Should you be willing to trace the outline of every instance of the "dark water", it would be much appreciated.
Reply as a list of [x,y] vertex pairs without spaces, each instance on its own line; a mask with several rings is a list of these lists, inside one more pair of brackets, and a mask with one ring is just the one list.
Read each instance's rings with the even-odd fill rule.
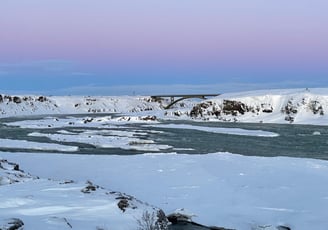
[[[139,136],[140,139],[153,140],[159,144],[166,144],[174,147],[171,149],[163,150],[160,152],[172,152],[192,154],[203,154],[217,152],[228,152],[252,156],[283,156],[312,158],[328,160],[328,130],[326,126],[299,125],[285,124],[261,124],[239,123],[198,122],[186,121],[163,121],[163,124],[187,124],[197,126],[235,128],[239,128],[251,130],[260,130],[278,133],[279,137],[264,137],[244,136],[214,133],[194,130],[174,129],[162,127],[148,127],[143,124],[128,124],[116,130],[137,130],[148,134]],[[29,137],[28,134],[32,132],[51,133],[55,133],[59,130],[76,131],[77,129],[82,130],[97,130],[97,128],[77,128],[39,129],[26,129],[5,125],[4,123],[25,118],[0,119],[0,138],[16,139],[50,143],[59,143],[44,137]],[[79,146],[80,148],[79,152],[73,152],[80,154],[137,154],[144,153],[143,151],[103,148],[99,148],[88,144],[72,143],[61,143],[59,144]],[[39,152],[34,150],[25,150],[18,147],[15,149],[7,149],[0,146],[0,151],[9,151],[14,152],[18,151],[33,152]],[[160,133],[153,133],[153,131],[163,131]],[[35,117],[32,119],[39,119],[43,117]],[[315,132],[321,135],[314,135]]]

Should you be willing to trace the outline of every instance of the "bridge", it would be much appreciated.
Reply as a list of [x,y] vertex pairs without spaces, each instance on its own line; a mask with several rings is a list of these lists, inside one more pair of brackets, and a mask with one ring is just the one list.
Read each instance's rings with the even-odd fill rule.
[[175,104],[180,101],[187,99],[192,98],[206,99],[210,97],[215,97],[220,95],[222,94],[178,94],[174,95],[155,95],[151,96],[152,99],[156,101],[160,101],[164,98],[170,98],[171,102],[166,106],[163,108],[168,109],[169,109]]

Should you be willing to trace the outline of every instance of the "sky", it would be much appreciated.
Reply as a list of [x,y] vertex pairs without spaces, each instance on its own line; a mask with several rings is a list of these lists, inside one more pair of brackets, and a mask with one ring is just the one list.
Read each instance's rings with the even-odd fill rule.
[[215,0],[96,0],[25,0],[0,0],[0,91],[13,93],[28,92],[55,94],[131,94],[196,93],[219,93],[270,88],[279,88],[328,87],[328,0],[268,0],[231,0],[227,1]]

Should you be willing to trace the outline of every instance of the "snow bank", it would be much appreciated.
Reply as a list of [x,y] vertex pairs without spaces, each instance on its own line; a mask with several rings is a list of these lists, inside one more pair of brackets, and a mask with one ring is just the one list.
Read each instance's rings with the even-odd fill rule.
[[[160,210],[125,194],[111,191],[87,181],[88,182],[65,180],[41,179],[37,177],[33,177],[21,170],[17,164],[0,159],[0,229],[23,229],[21,228],[14,228],[13,224],[18,223],[26,229],[40,230],[43,229],[103,229],[134,230],[138,228],[138,220],[142,220],[142,216],[146,212],[151,214],[155,213],[156,220]],[[47,160],[42,162],[34,162],[42,168],[50,167],[51,161]]]
[[[272,158],[258,157],[248,157],[226,153],[199,155],[162,154],[150,154],[130,156],[92,156],[47,154],[1,153],[2,156],[13,161],[19,161],[22,167],[34,174],[44,177],[73,179],[78,182],[86,178],[105,187],[131,194],[142,200],[160,207],[168,214],[179,208],[188,210],[197,216],[192,218],[197,222],[209,225],[223,226],[229,228],[243,230],[263,229],[264,225],[267,229],[275,229],[275,226],[283,225],[298,230],[325,230],[328,225],[328,220],[326,216],[328,212],[328,162],[320,160],[302,159],[279,157]],[[2,189],[1,204],[23,197],[22,193],[11,193],[23,188],[19,187],[13,189],[8,187],[8,191]],[[103,198],[95,197],[96,201],[80,201],[79,206],[87,207],[89,202],[97,203],[90,213],[99,208],[99,200],[103,202]],[[82,213],[83,218],[86,212],[73,205],[69,205],[71,216]],[[66,187],[57,185],[44,185],[49,193],[52,189],[57,191]],[[30,202],[31,207],[47,207],[49,205],[42,203],[34,204]],[[59,199],[65,199],[70,203],[69,199],[71,191],[59,193],[68,197]],[[28,212],[24,214],[24,219],[37,218]],[[0,208],[0,216],[7,215],[7,208]],[[47,197],[47,193],[42,193],[44,201],[53,199]],[[41,194],[39,184],[35,188],[36,194]],[[59,200],[55,207],[61,207],[63,203]],[[98,224],[104,221],[100,215]],[[36,216],[39,212],[33,212]]]

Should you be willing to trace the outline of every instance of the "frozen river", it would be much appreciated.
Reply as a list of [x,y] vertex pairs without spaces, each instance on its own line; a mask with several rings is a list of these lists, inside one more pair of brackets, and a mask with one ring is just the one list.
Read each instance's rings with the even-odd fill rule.
[[[150,116],[144,117],[133,117],[109,114],[100,115],[70,115],[9,118],[0,120],[0,149],[1,157],[19,163],[20,167],[33,175],[37,175],[41,178],[51,178],[56,180],[65,178],[79,182],[89,180],[110,190],[124,192],[163,209],[168,215],[178,209],[187,210],[195,222],[211,226],[224,226],[228,228],[244,230],[275,229],[280,225],[302,230],[315,229],[326,230],[327,223],[328,177],[327,137],[328,132],[325,126],[261,124],[178,121],[162,121]],[[13,189],[9,186],[7,192],[2,191],[2,203],[10,205],[13,216],[21,217],[27,224],[36,222],[43,226],[49,225],[46,218],[61,215],[79,225],[81,215],[88,214],[88,223],[99,222],[99,212],[94,207],[95,219],[90,218],[89,213],[66,212],[67,203],[58,198],[58,193],[50,193],[45,199],[43,191],[62,191],[52,184],[41,185],[42,180],[30,182],[36,186],[26,183],[19,184],[23,189]],[[44,215],[36,211],[45,208],[43,199],[47,200],[47,209],[50,214]],[[0,214],[7,216],[8,210],[0,207]],[[77,201],[69,207],[80,207],[81,203]],[[10,201],[24,198],[24,203]],[[11,191],[24,191],[17,195]],[[31,211],[38,215],[30,217]],[[130,224],[136,224],[134,218]],[[75,200],[73,195],[68,200]],[[28,196],[29,202],[25,202]]]
[[0,151],[21,152],[62,152],[80,154],[94,154],[125,155],[156,152],[167,153],[204,154],[218,152],[227,152],[255,156],[284,156],[314,158],[328,160],[328,129],[324,126],[298,125],[264,124],[234,123],[200,122],[185,121],[135,122],[123,120],[118,121],[109,115],[99,115],[89,116],[77,115],[59,116],[13,118],[0,120]]

